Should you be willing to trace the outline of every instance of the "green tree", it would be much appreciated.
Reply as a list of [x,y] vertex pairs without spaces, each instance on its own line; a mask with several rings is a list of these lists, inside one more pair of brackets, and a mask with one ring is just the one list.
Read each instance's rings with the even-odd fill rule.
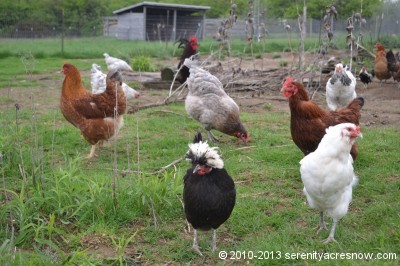
[[[351,1],[347,0],[338,0],[334,1],[330,0],[306,0],[307,12],[308,17],[316,19],[321,19],[325,14],[325,7],[329,5],[333,4],[338,12],[338,18],[347,18],[351,16],[357,12],[361,13],[361,2],[362,4],[362,15],[365,17],[369,17],[375,15],[377,9],[381,4],[381,0],[355,0]],[[302,13],[303,1],[299,1],[293,2],[282,0],[267,0],[267,13],[268,17],[283,18],[298,18],[298,13]]]

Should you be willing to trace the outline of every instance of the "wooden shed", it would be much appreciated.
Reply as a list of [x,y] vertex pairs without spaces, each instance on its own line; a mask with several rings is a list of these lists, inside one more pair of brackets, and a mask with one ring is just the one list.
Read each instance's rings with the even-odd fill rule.
[[150,2],[143,2],[122,8],[112,12],[117,16],[118,22],[116,37],[120,39],[137,40],[162,41],[174,41],[182,37],[188,37],[194,34],[198,39],[202,39],[204,35],[205,17],[205,12],[211,7],[205,6],[174,4]]

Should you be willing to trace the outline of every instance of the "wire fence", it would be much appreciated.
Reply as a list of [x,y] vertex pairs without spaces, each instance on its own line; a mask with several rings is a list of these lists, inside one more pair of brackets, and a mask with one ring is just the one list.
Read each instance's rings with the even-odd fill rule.
[[[14,25],[6,23],[0,26],[0,38],[56,38],[61,36],[70,37],[83,37],[106,36],[111,36],[118,37],[117,31],[118,21],[116,17],[106,17],[100,25],[94,26],[89,30],[82,33],[81,29],[66,25],[62,28],[60,27],[44,25],[36,23],[34,25],[24,24],[23,26],[16,24]],[[364,19],[366,20],[354,25],[364,34],[368,34],[371,38],[376,39],[380,36],[389,35],[400,35],[400,26],[399,24],[400,18],[387,18],[376,17]],[[261,36],[267,36],[271,38],[285,34],[288,26],[290,27],[290,31],[294,33],[299,33],[299,24],[298,20],[269,19],[258,23],[254,23],[256,37]],[[222,19],[206,19],[204,33],[204,37],[215,37],[221,24]],[[231,37],[236,38],[246,38],[246,21],[238,19],[230,30]],[[306,25],[306,33],[310,35],[318,35],[321,31],[323,35],[322,23],[320,20],[312,19],[308,19]],[[333,30],[338,33],[346,33],[346,20],[342,19],[334,20]]]
[[[357,30],[369,35],[375,39],[379,36],[388,35],[400,35],[400,29],[399,20],[382,20],[379,18],[368,18],[358,22],[354,25]],[[286,33],[286,28],[288,27],[292,33],[299,33],[299,24],[298,20],[290,19],[286,20],[280,19],[269,19],[264,22],[255,24],[255,36],[266,34],[265,35],[273,38],[275,36],[281,36]],[[322,20],[308,19],[306,23],[306,34],[313,35],[318,35],[321,31],[324,35],[323,24]],[[238,38],[246,38],[245,28],[246,30],[246,22],[244,21],[238,20],[232,28],[231,31],[231,36]],[[205,36],[214,36],[221,22],[219,19],[207,19],[206,21]],[[339,19],[334,21],[333,28],[334,32],[342,33],[346,33],[347,19]]]

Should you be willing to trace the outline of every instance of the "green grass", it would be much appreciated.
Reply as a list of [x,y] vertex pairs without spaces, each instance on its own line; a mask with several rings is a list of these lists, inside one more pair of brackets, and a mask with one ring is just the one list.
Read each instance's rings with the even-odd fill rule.
[[[172,43],[147,42],[139,41],[126,41],[108,37],[98,37],[94,38],[64,39],[64,55],[61,54],[61,39],[31,39],[27,40],[5,39],[0,39],[0,88],[19,87],[24,88],[46,86],[40,79],[32,79],[32,74],[46,74],[46,78],[55,79],[59,78],[61,67],[64,62],[72,63],[81,71],[90,70],[93,63],[99,64],[102,68],[106,70],[103,53],[107,52],[111,55],[126,60],[137,71],[158,71],[163,67],[160,63],[159,59],[170,59],[179,57],[182,51]],[[261,42],[254,42],[251,50],[247,43],[238,39],[232,39],[231,44],[232,56],[243,56],[250,57],[252,52],[259,59],[265,52],[281,52],[288,49],[288,39],[284,36],[271,39],[269,38]],[[219,48],[219,43],[210,39],[200,41],[199,51],[202,56],[217,52]],[[310,51],[316,50],[318,40],[314,37],[306,40],[306,49]],[[292,42],[292,49],[297,51],[299,42],[296,38]],[[222,58],[226,56],[227,50],[222,49]],[[89,79],[84,80],[89,85]]]
[[[191,250],[192,235],[184,232],[185,221],[180,200],[182,196],[182,178],[189,165],[185,160],[157,176],[151,173],[183,156],[199,125],[186,116],[183,104],[172,104],[165,107],[149,109],[134,115],[125,115],[125,124],[117,141],[108,143],[94,160],[84,160],[90,148],[73,126],[66,122],[56,107],[38,114],[29,108],[16,111],[10,108],[1,110],[0,145],[1,186],[0,237],[3,241],[0,246],[1,264],[24,265],[63,264],[93,265],[134,263],[135,258],[126,254],[140,254],[139,262],[153,264],[171,262],[179,264],[202,263],[203,259]],[[303,195],[298,163],[302,156],[290,138],[288,113],[270,113],[266,109],[265,113],[242,113],[242,119],[251,132],[251,140],[248,150],[228,136],[217,134],[224,142],[219,145],[227,169],[237,182],[237,203],[231,217],[218,231],[218,250],[233,251],[269,251],[268,256],[307,252],[394,252],[399,256],[400,235],[399,218],[400,205],[398,199],[400,185],[398,156],[400,149],[398,144],[399,128],[363,128],[364,139],[358,141],[360,152],[354,168],[360,178],[349,213],[340,221],[336,235],[338,242],[327,245],[321,243],[328,233],[315,234],[314,228],[318,223],[318,212],[309,208]],[[207,264],[222,263],[217,254],[210,253],[210,233],[200,233],[199,240]],[[109,249],[118,251],[112,258],[93,255],[93,247],[82,239],[96,239]],[[304,265],[314,262],[300,259],[268,259],[268,264],[279,265],[283,263]],[[345,265],[393,263],[395,261],[334,260]],[[263,264],[267,261],[252,259],[250,263]],[[332,260],[322,260],[322,265],[332,265]],[[113,198],[113,180],[116,180],[115,198]],[[239,263],[244,264],[246,260],[242,258]],[[115,148],[117,157],[114,165]]]
[[[43,58],[54,57],[68,59],[90,59],[103,58],[103,53],[108,52],[111,56],[130,58],[142,56],[147,57],[164,59],[173,56],[179,56],[181,52],[177,48],[172,42],[166,43],[137,41],[119,40],[109,37],[98,37],[94,38],[64,39],[64,55],[60,54],[62,48],[60,39],[31,39],[22,41],[13,39],[0,39],[0,58],[4,58],[14,56],[18,57],[22,54],[29,52],[36,58]],[[288,42],[287,36],[283,35],[271,38],[267,38],[260,42],[253,42],[253,53],[258,54],[264,52],[281,52],[290,48]],[[208,54],[212,51],[217,51],[220,43],[208,38],[200,41],[199,52],[203,54]],[[237,39],[231,39],[231,45],[232,55],[235,56],[241,55],[248,42]],[[315,49],[318,45],[318,38],[314,36],[307,39],[305,43],[306,50]],[[299,44],[299,39],[294,36],[291,42],[293,50],[297,51]],[[345,37],[340,36],[337,39],[339,46],[344,47]],[[249,55],[251,51],[248,46],[245,52]]]
[[[155,60],[159,53],[164,53],[163,58],[174,55],[172,44],[144,43],[101,38],[103,44],[96,46],[97,39],[66,40],[66,52],[74,57],[59,56],[59,43],[54,40],[31,40],[24,42],[1,40],[0,55],[0,142],[0,265],[130,265],[136,262],[146,264],[223,264],[216,253],[210,251],[211,233],[199,232],[199,243],[206,257],[202,258],[191,250],[192,234],[185,231],[186,225],[181,203],[183,185],[181,180],[189,165],[185,160],[157,175],[153,172],[184,156],[196,130],[200,128],[199,124],[188,117],[182,103],[144,110],[132,115],[125,115],[125,123],[117,140],[107,143],[96,159],[86,160],[90,147],[80,134],[59,112],[58,103],[61,75],[59,71],[64,60],[74,64],[81,70],[89,70],[93,62],[105,67],[102,53],[107,50],[110,54],[135,56],[135,52],[148,51],[145,56]],[[289,114],[285,112],[271,112],[274,108],[273,103],[264,104],[263,113],[241,113],[242,120],[251,133],[251,141],[246,149],[233,138],[214,132],[224,142],[219,144],[226,168],[237,183],[237,203],[231,217],[218,231],[217,250],[251,252],[258,255],[262,250],[269,259],[238,259],[237,264],[306,265],[313,264],[317,260],[287,259],[286,255],[309,252],[397,253],[398,261],[400,250],[399,201],[400,177],[398,127],[362,128],[364,139],[359,140],[359,156],[354,166],[360,181],[354,192],[349,212],[339,223],[336,233],[337,242],[325,246],[320,242],[327,237],[328,231],[316,235],[314,229],[318,223],[318,213],[306,204],[299,172],[299,162],[303,155],[291,140],[289,128]],[[397,265],[395,260],[333,260],[323,259],[321,265]],[[254,52],[259,53],[268,49],[277,54],[288,46],[283,37],[279,40],[267,40],[265,47],[255,43]],[[205,54],[218,49],[218,45],[207,39],[200,47]],[[243,50],[243,42],[235,39],[233,46],[239,56]],[[6,93],[16,89],[18,98],[14,99]],[[21,103],[18,112],[14,106],[14,102]],[[81,48],[85,42],[92,49]],[[42,82],[43,77],[55,83]],[[311,39],[308,50],[314,45]],[[83,82],[89,83],[87,76]]]

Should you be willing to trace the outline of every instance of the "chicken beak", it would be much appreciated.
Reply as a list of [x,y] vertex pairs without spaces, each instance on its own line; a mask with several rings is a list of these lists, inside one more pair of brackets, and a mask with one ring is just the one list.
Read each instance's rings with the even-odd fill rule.
[[197,164],[194,169],[193,172],[194,173],[195,173],[200,169],[200,165],[198,164]]
[[357,134],[358,137],[363,138],[363,136],[360,129],[360,126],[356,126],[356,130]]

